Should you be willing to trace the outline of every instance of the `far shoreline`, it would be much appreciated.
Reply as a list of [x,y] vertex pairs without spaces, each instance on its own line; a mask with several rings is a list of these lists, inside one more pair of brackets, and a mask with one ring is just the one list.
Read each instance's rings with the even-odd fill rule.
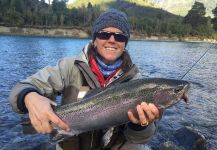
[[[87,29],[77,28],[78,27],[68,28],[69,27],[63,28],[59,28],[35,27],[14,27],[4,26],[0,26],[0,35],[13,35],[32,36],[51,37],[58,37],[77,38],[85,38],[83,39],[91,38],[90,34]],[[140,40],[159,41],[170,41],[189,42],[200,42],[213,43],[217,43],[217,39],[213,38],[201,37],[192,37],[188,36],[184,37],[179,37],[176,35],[151,35],[149,36],[145,34],[142,34],[133,32],[132,31],[130,40]]]

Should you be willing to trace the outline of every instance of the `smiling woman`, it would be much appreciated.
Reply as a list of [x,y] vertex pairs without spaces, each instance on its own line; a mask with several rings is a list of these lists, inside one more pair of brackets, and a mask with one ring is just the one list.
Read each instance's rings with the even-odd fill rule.
[[[92,39],[84,48],[79,56],[75,57],[69,57],[61,59],[55,67],[45,67],[35,74],[25,80],[21,81],[14,87],[10,95],[10,101],[14,111],[21,113],[28,113],[32,124],[36,131],[43,134],[50,133],[54,130],[52,125],[54,125],[66,131],[70,131],[70,127],[66,120],[65,123],[61,117],[55,114],[51,106],[51,100],[55,100],[56,95],[62,95],[62,105],[79,101],[81,98],[79,93],[86,93],[88,90],[98,88],[103,88],[136,79],[140,76],[139,71],[135,64],[134,65],[128,52],[125,48],[130,37],[130,26],[126,14],[116,9],[111,9],[102,13],[96,20],[93,25],[92,34]],[[156,125],[155,121],[159,118],[159,111],[155,105],[141,100],[142,102],[135,107],[134,110],[137,114],[133,114],[131,110],[127,110],[125,115],[131,121],[128,123],[110,128],[83,133],[61,142],[57,144],[57,149],[63,149],[65,150],[73,148],[76,150],[80,149],[84,150],[88,149],[110,149],[114,150],[118,149],[123,150],[129,149],[140,150],[144,150],[144,143],[147,143],[155,133]],[[105,109],[104,107],[97,109]]]

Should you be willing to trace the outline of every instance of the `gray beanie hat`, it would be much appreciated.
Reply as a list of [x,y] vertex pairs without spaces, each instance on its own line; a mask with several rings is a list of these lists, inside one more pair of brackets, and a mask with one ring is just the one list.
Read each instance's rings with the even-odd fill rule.
[[92,30],[92,37],[94,41],[95,39],[95,33],[96,33],[105,28],[110,27],[114,27],[120,29],[128,38],[129,40],[130,34],[130,26],[128,21],[127,16],[125,13],[120,11],[116,9],[111,9],[102,13],[96,20],[93,25]]

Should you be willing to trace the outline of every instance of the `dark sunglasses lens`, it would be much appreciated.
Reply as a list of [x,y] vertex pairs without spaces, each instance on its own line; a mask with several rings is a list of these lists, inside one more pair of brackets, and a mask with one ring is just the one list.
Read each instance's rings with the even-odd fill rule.
[[127,37],[125,35],[119,34],[115,34],[114,38],[115,38],[116,41],[121,42],[126,42],[127,41]]
[[104,32],[100,32],[96,34],[96,38],[97,37],[100,39],[104,40],[108,40],[112,34],[110,33]]

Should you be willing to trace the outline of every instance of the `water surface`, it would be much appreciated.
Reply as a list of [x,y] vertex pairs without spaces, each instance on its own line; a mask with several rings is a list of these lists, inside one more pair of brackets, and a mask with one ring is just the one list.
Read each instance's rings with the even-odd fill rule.
[[[152,140],[147,144],[155,150],[159,144],[170,140],[177,144],[177,140],[174,137],[174,132],[179,129],[185,126],[191,126],[199,132],[204,135],[207,140],[207,149],[217,150],[217,108],[217,53],[215,44],[201,43],[172,42],[150,41],[130,41],[127,48],[132,57],[133,61],[137,64],[141,72],[144,77],[154,77],[173,78],[180,79],[203,54],[207,49],[208,51],[205,55],[189,72],[183,79],[187,80],[191,82],[191,88],[189,94],[190,102],[189,106],[182,102],[166,110],[162,119],[159,123],[159,129]],[[32,37],[12,36],[0,36],[0,105],[0,145],[1,149],[53,149],[53,146],[47,143],[47,136],[37,135],[23,135],[22,132],[20,115],[17,114],[12,111],[8,101],[8,96],[11,89],[17,82],[36,72],[38,70],[48,65],[55,65],[60,58],[67,56],[77,56],[89,39],[57,38]]]

